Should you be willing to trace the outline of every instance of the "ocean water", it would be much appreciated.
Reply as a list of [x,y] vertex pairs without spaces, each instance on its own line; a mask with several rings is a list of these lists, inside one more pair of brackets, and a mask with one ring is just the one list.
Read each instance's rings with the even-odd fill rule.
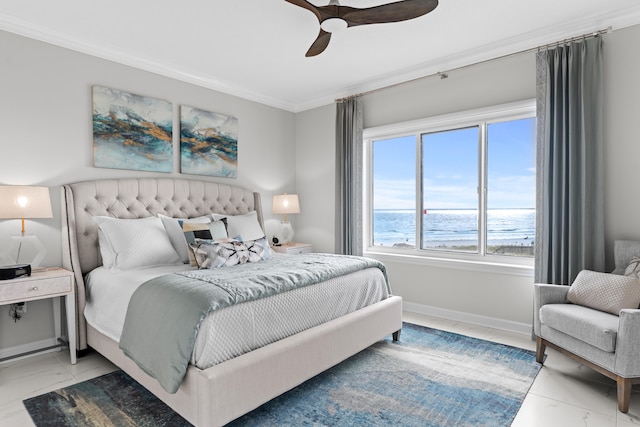
[[[443,247],[477,245],[478,219],[477,210],[455,210],[433,209],[428,211],[423,216],[423,238],[425,247]],[[535,209],[490,209],[487,213],[487,245],[533,246],[535,233]],[[374,231],[374,245],[390,246],[399,245],[415,246],[415,235],[416,225],[415,210],[375,210],[373,219]]]

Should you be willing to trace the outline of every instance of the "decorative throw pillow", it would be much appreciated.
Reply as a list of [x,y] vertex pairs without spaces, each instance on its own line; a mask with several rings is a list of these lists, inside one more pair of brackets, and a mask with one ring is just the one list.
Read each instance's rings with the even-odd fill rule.
[[632,276],[636,278],[640,278],[640,258],[636,257],[633,257],[630,262],[630,264],[626,267],[624,275],[627,276]]
[[271,258],[271,254],[266,237],[255,241],[243,242],[231,239],[222,241],[204,240],[196,239],[196,242],[191,244],[196,262],[200,269],[212,269],[265,260]]
[[267,241],[266,237],[251,241],[243,242],[247,248],[249,253],[249,257],[248,262],[257,262],[268,259],[272,258],[272,254],[271,249]]
[[191,245],[195,243],[197,239],[211,241],[223,239],[227,239],[227,233],[224,219],[217,221],[213,221],[205,224],[199,223],[184,222],[182,225],[183,237],[185,243],[185,247],[188,248],[188,262],[193,266],[197,266],[197,261],[194,255]]
[[226,219],[228,236],[232,238],[238,238],[245,241],[253,241],[265,237],[265,234],[258,220],[256,211],[252,211],[247,214],[241,215],[226,215],[212,214],[212,219],[217,220]]
[[639,307],[640,303],[640,279],[632,276],[627,276],[583,270],[578,275],[569,289],[567,298],[572,303],[585,306],[613,314],[618,315],[621,309],[634,309]]
[[161,220],[155,217],[136,219],[120,219],[102,216],[93,217],[99,228],[99,245],[104,267],[118,269],[131,269],[161,265],[171,265],[180,263],[180,257],[174,249],[166,233]]
[[185,219],[169,217],[158,213],[158,216],[161,220],[168,236],[174,248],[179,255],[184,263],[189,263],[189,252],[187,243],[184,236],[182,227],[185,222],[203,224],[201,223],[207,224],[211,222],[211,218],[209,215],[193,218]]

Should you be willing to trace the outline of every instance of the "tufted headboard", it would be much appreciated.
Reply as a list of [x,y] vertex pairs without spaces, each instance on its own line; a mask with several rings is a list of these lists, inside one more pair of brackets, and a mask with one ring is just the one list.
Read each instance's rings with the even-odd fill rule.
[[62,249],[63,267],[74,271],[77,287],[76,293],[78,324],[78,349],[86,349],[86,326],[83,315],[85,302],[84,275],[101,264],[98,242],[98,228],[92,217],[97,215],[121,218],[142,218],[159,214],[180,218],[190,218],[212,213],[232,215],[245,214],[253,210],[257,212],[259,222],[264,227],[261,205],[260,194],[240,187],[206,181],[168,178],[134,178],[130,179],[109,179],[81,182],[62,186]]

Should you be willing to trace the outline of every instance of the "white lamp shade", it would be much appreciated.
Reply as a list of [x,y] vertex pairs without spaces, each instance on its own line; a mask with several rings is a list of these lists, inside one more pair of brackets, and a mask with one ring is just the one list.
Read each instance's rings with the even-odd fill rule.
[[300,213],[299,199],[297,194],[286,194],[281,195],[274,195],[272,205],[272,214],[295,214]]
[[11,219],[38,218],[53,218],[50,195],[48,187],[23,186],[0,186],[0,218]]

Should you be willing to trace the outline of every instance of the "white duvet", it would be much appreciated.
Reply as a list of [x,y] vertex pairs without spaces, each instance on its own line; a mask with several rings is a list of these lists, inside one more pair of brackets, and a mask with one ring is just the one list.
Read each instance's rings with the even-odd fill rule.
[[[192,364],[204,369],[255,349],[388,298],[387,285],[379,268],[370,268],[361,271],[259,300],[244,303],[212,312],[201,323],[191,360]],[[87,275],[86,282],[87,294],[84,314],[88,323],[98,331],[116,341],[120,338],[129,300],[138,286],[151,278],[177,271],[182,271],[194,268],[187,265],[175,265],[123,271],[99,267]]]

